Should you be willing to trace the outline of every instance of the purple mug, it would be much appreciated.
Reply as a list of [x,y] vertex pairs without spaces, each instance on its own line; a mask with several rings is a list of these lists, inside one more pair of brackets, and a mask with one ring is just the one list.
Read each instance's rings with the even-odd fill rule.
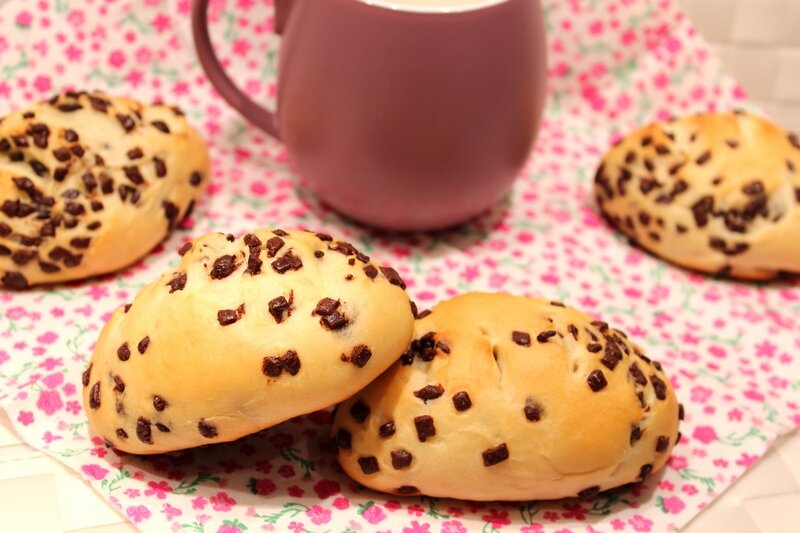
[[369,224],[395,230],[429,230],[450,226],[474,217],[504,196],[527,160],[540,123],[545,97],[546,70],[544,17],[538,0],[276,0],[275,27],[283,39],[279,60],[277,106],[274,113],[254,103],[231,81],[215,56],[209,37],[206,16],[209,0],[195,0],[192,13],[193,34],[201,63],[218,92],[248,120],[283,142],[305,181],[329,206],[350,217]]

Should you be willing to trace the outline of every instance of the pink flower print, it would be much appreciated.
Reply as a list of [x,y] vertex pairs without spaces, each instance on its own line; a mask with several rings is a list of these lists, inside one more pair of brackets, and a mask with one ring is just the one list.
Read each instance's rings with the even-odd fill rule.
[[765,340],[755,346],[756,350],[756,357],[765,357],[770,358],[774,357],[777,346],[769,341]]
[[708,388],[701,386],[696,386],[691,389],[691,401],[699,403],[705,403],[712,395],[712,390]]
[[109,54],[108,59],[108,64],[112,67],[116,69],[120,69],[126,61],[125,54],[120,50],[114,50]]
[[241,38],[235,39],[232,43],[232,49],[235,55],[240,56],[248,55],[247,54],[250,48],[250,44],[247,38]]
[[[695,485],[691,484],[685,484],[681,487],[681,491],[686,494],[691,496],[692,495],[697,494],[698,490]],[[726,465],[727,467],[727,463],[726,461]]]
[[241,533],[242,530],[237,526],[236,525],[228,524],[223,524],[218,528],[217,533]]
[[[461,522],[456,520],[443,522],[442,525],[441,533],[466,533],[467,529],[463,526]],[[522,531],[526,533],[532,533],[536,530],[530,529],[532,530],[526,531],[524,527]]]
[[49,430],[47,431],[46,431],[42,438],[43,438],[44,442],[48,444],[52,443],[54,441],[63,439],[61,438],[63,437],[52,434]]
[[329,480],[322,480],[314,485],[313,489],[317,496],[321,499],[325,499],[340,492],[340,486],[337,482]]
[[424,510],[421,506],[414,504],[408,506],[407,510],[409,515],[410,514],[416,516],[420,516],[423,514]]
[[37,408],[49,416],[51,416],[64,406],[58,391],[50,390],[42,390],[39,394],[37,401]]
[[76,391],[75,385],[72,383],[66,383],[62,388],[62,390],[65,395],[69,396],[73,395]]
[[41,93],[49,93],[52,89],[51,77],[40,75],[34,79],[33,85],[35,89]]
[[63,50],[69,62],[79,62],[82,58],[83,54],[83,50],[77,47],[72,43]]
[[10,356],[5,351],[1,350],[0,351],[0,364],[2,364],[6,362],[10,359]]
[[549,521],[555,521],[559,519],[559,514],[555,512],[551,511],[545,511],[543,514],[543,518]]
[[171,19],[166,15],[160,12],[151,22],[152,26],[158,33],[162,33],[170,28],[171,24]]
[[48,345],[54,343],[58,339],[58,335],[54,332],[48,331],[43,334],[38,336],[36,339],[38,343],[42,344],[46,344]]
[[54,389],[63,383],[63,373],[57,372],[44,377],[40,380],[43,385],[50,389]]
[[55,368],[63,365],[63,360],[60,358],[47,358],[41,363],[40,363],[39,367],[47,371],[51,371]]
[[74,401],[69,401],[66,403],[65,410],[72,414],[77,414],[81,411],[81,407],[80,402],[72,400]]
[[85,19],[83,11],[74,9],[67,14],[67,20],[71,26],[76,27],[83,25]]
[[207,503],[207,500],[202,497],[198,497],[191,500],[192,506],[193,509],[198,510],[204,510]]
[[295,485],[292,485],[294,486],[290,486],[287,490],[287,493],[291,496],[297,498],[299,498],[303,496],[305,491],[301,488]]
[[260,495],[268,495],[275,491],[276,487],[275,483],[271,479],[267,478],[258,479],[252,478],[250,483],[248,485],[251,489],[251,490]]
[[155,495],[159,499],[165,499],[167,494],[168,493],[172,492],[172,488],[168,484],[167,482],[163,481],[155,482],[151,480],[148,484],[149,488],[144,491],[145,496],[150,496]]
[[174,518],[182,515],[184,513],[178,508],[174,507],[167,503],[165,503],[163,507],[161,512],[166,515],[168,521],[170,521]]
[[151,514],[149,510],[146,506],[142,505],[135,506],[130,506],[126,509],[126,513],[129,518],[135,523],[139,523],[150,518]]
[[202,524],[204,524],[208,522],[211,518],[211,516],[204,514],[200,514],[196,516],[197,521]]
[[403,533],[430,533],[430,524],[421,524],[415,520],[411,522],[411,527],[407,527],[403,529]]
[[675,496],[672,496],[667,498],[663,499],[663,506],[666,511],[671,514],[677,514],[681,512],[685,507],[684,502],[679,498]]
[[348,508],[350,504],[348,499],[343,497],[339,497],[341,498],[336,498],[332,503],[333,507],[337,508],[335,509],[343,510]]
[[303,524],[299,522],[293,521],[288,524],[288,529],[293,531],[295,533],[305,533],[305,528]]
[[758,455],[751,455],[746,453],[742,453],[741,457],[736,462],[736,464],[744,467],[748,468],[754,464],[758,459]]
[[495,510],[490,510],[489,514],[481,517],[486,523],[491,523],[493,528],[498,529],[503,526],[511,524],[511,520],[509,519],[508,512]]
[[19,12],[15,20],[16,24],[21,27],[26,28],[30,26],[33,21],[33,17],[29,11],[24,10]]
[[26,316],[27,316],[27,311],[22,307],[19,306],[8,309],[4,315],[10,320],[18,320]]
[[130,489],[126,489],[123,493],[134,500],[140,496],[140,492],[138,489],[128,488]]
[[615,531],[624,530],[626,526],[624,521],[621,520],[617,518],[618,519],[614,519],[610,522],[612,526]]
[[647,532],[651,531],[652,526],[653,522],[645,517],[641,515],[637,514],[627,521],[633,528],[635,531],[642,532]]
[[236,500],[230,497],[224,492],[220,492],[213,496],[209,499],[215,511],[226,512],[230,511],[233,505],[236,504]]
[[34,420],[34,416],[32,412],[23,410],[21,410],[18,415],[17,420],[22,424],[26,426],[31,424]]
[[329,522],[332,514],[330,510],[324,508],[318,505],[314,505],[305,512],[305,513],[311,520],[315,525],[320,525],[325,524]]
[[135,60],[140,64],[144,65],[148,64],[152,60],[153,56],[151,49],[145,46],[141,46],[141,47],[137,49],[134,55]]
[[370,524],[378,524],[386,518],[386,515],[383,511],[380,506],[372,505],[365,509],[362,515]]
[[709,444],[717,439],[717,435],[715,431],[712,427],[708,426],[697,426],[693,433],[693,438],[705,444]]
[[585,520],[586,516],[586,509],[577,503],[567,503],[563,505],[565,511],[563,514],[564,518],[573,518],[580,521]]
[[86,464],[81,467],[82,472],[88,476],[96,480],[101,480],[105,478],[109,471],[106,469],[96,464]]

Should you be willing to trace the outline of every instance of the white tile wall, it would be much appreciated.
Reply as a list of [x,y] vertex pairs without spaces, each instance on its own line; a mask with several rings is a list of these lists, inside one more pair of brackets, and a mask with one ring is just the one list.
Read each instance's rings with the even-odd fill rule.
[[800,131],[800,0],[678,0],[703,35],[710,43],[727,67],[764,111],[788,128]]

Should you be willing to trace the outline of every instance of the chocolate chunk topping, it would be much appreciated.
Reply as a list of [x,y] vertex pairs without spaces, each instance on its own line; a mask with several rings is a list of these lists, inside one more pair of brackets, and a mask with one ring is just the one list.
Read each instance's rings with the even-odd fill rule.
[[655,375],[651,375],[650,380],[653,386],[657,399],[662,400],[666,400],[667,391],[666,384],[659,377]]
[[379,435],[383,438],[388,438],[394,435],[396,431],[395,423],[393,421],[389,421],[379,427]]
[[23,135],[14,135],[16,136],[11,136],[11,138],[17,148],[24,148],[29,146],[29,144],[27,138]]
[[178,253],[181,257],[185,255],[187,253],[192,250],[193,246],[192,242],[185,242],[178,251]]
[[144,183],[144,180],[138,167],[132,166],[123,167],[123,171],[126,176],[130,181],[136,185],[140,185]]
[[11,259],[14,263],[18,265],[23,266],[29,262],[35,257],[36,253],[32,251],[23,249],[19,249],[12,253]]
[[420,320],[432,314],[432,311],[428,309],[427,309],[420,312],[419,313],[416,318],[419,320]]
[[131,116],[122,114],[116,114],[116,118],[117,120],[126,132],[129,132],[135,128],[135,123]]
[[284,245],[285,241],[279,237],[272,237],[267,241],[266,245],[267,253],[268,257],[274,257],[277,253]]
[[83,387],[89,386],[88,385],[90,380],[91,372],[93,366],[94,365],[90,363],[86,370],[82,373],[82,383]]
[[156,427],[160,432],[169,433],[171,432],[169,428],[165,425],[161,423],[156,423],[155,425]]
[[166,123],[160,120],[156,120],[151,122],[151,125],[155,128],[164,133],[168,134],[171,132],[170,131]]
[[100,397],[100,383],[98,380],[92,387],[90,391],[89,404],[90,408],[95,410],[99,408],[101,404]]
[[679,420],[684,420],[684,408],[683,404],[679,404],[679,410],[678,414],[679,416]]
[[466,391],[460,391],[453,395],[452,399],[455,409],[460,412],[471,408],[472,404],[471,399],[469,395]]
[[790,143],[794,148],[799,149],[800,149],[800,140],[797,135],[797,134],[792,133],[788,135],[788,139]]
[[137,147],[130,150],[126,153],[128,159],[133,160],[139,159],[143,157],[143,152],[141,148]]
[[636,442],[640,440],[642,436],[642,432],[641,428],[637,425],[632,427],[630,437],[630,444],[632,445]]
[[594,342],[587,344],[587,351],[591,352],[592,353],[596,353],[602,350],[602,345],[598,343]]
[[352,363],[359,368],[363,368],[372,356],[371,350],[365,344],[359,344],[353,348],[348,356],[343,356],[343,359]]
[[378,272],[377,268],[370,264],[367,265],[362,268],[364,272],[369,278],[374,280],[377,276]]
[[529,334],[525,332],[517,331],[512,331],[512,341],[519,345],[526,347],[530,346],[531,339]]
[[150,340],[149,336],[146,336],[140,340],[137,346],[138,350],[140,354],[144,354],[149,346]]
[[119,428],[117,429],[116,430],[116,434],[118,438],[122,439],[126,439],[128,438],[128,434],[127,433],[124,429],[120,428]]
[[509,458],[509,451],[506,444],[503,443],[495,447],[487,449],[482,453],[484,466],[489,467],[501,463]]
[[113,379],[115,383],[115,385],[114,390],[121,393],[124,392],[125,388],[125,384],[121,377],[119,375],[115,375]]
[[657,440],[656,447],[656,452],[661,453],[666,452],[669,446],[669,436],[659,436]]
[[7,224],[2,222],[0,222],[0,237],[4,237],[10,235],[12,231],[11,227]]
[[168,404],[167,403],[164,399],[157,395],[156,394],[153,398],[153,405],[156,410],[160,412],[165,410]]
[[403,289],[406,290],[406,285],[396,270],[390,267],[380,267],[380,270],[390,283],[390,284],[398,286]]
[[569,324],[567,328],[569,333],[573,336],[576,341],[578,338],[578,330],[576,326],[572,324]]
[[761,181],[756,180],[749,183],[742,187],[742,191],[747,195],[756,195],[764,193],[764,187]]
[[70,245],[75,248],[84,249],[88,248],[92,239],[88,237],[75,237],[70,240]]
[[153,157],[153,162],[155,169],[155,173],[157,178],[162,178],[166,176],[167,172],[167,168],[165,162],[161,159],[157,157]]
[[[46,165],[35,159],[29,160],[29,165],[31,168],[38,176],[43,177],[49,174],[49,169]],[[56,181],[61,181],[60,179]]]
[[601,363],[608,369],[613,371],[622,358],[622,352],[614,338],[613,337],[608,339],[604,356],[601,360]]
[[327,297],[320,300],[315,308],[314,313],[321,316],[326,316],[330,315],[336,311],[340,305],[340,301]]
[[217,316],[218,321],[221,326],[226,326],[231,325],[235,323],[244,315],[245,311],[244,304],[242,304],[236,309],[224,309],[218,311]]
[[172,231],[176,227],[178,218],[180,211],[177,205],[169,201],[162,201],[162,207],[164,208],[165,216],[168,222],[168,231]]
[[314,256],[319,259],[320,257],[321,259],[324,255],[324,252],[320,250],[316,250],[314,253]]
[[347,431],[341,428],[337,431],[336,438],[336,444],[339,449],[351,449],[352,445],[352,438],[351,434]]
[[537,341],[540,343],[544,343],[548,342],[549,339],[554,336],[557,335],[557,332],[553,330],[550,330],[541,332],[537,335]]
[[357,461],[363,473],[367,475],[375,473],[379,471],[379,466],[376,457],[372,456],[367,456],[363,457],[359,457]]
[[170,287],[170,294],[184,289],[187,281],[187,273],[177,273],[174,278],[169,281],[167,285]]
[[371,411],[369,407],[361,401],[358,401],[352,405],[349,412],[353,419],[358,423],[362,423],[366,420],[369,415]]
[[5,200],[0,208],[0,212],[1,212],[10,218],[24,218],[32,214],[36,209],[32,206],[24,203],[19,200]]
[[[281,257],[271,263],[272,268],[279,274],[283,274],[289,270],[296,271],[303,267],[302,261],[299,257],[294,255],[290,249]],[[268,240],[267,246],[269,246],[269,242]]]
[[332,237],[330,235],[323,233],[316,233],[315,236],[319,239],[324,242],[329,241],[327,242],[332,241]]
[[691,206],[697,227],[703,227],[708,223],[709,217],[713,210],[714,200],[712,196],[705,196]]
[[81,204],[73,202],[67,202],[65,207],[65,211],[71,215],[75,216],[79,216],[85,214],[85,207]]
[[277,229],[272,231],[273,234],[281,237],[285,237],[289,235],[288,234],[286,231],[279,229]]
[[428,400],[432,400],[440,397],[444,392],[444,388],[440,383],[435,385],[428,385],[419,390],[415,391],[414,394],[416,397],[422,399],[426,404]]
[[320,322],[322,325],[330,330],[336,330],[340,329],[344,327],[348,324],[348,320],[345,315],[338,311],[334,311],[334,312],[321,318]]
[[424,443],[429,438],[435,436],[436,432],[433,418],[429,415],[415,416],[414,422],[419,441]]
[[643,386],[647,385],[647,379],[643,373],[639,368],[636,362],[635,362],[630,365],[629,372],[633,378],[635,383],[639,385]]
[[119,347],[117,351],[117,355],[120,361],[129,361],[131,353],[127,341]]
[[284,355],[280,357],[280,361],[283,368],[292,376],[297,375],[301,367],[301,363],[297,353],[293,350],[288,350]]
[[712,155],[710,151],[706,151],[696,158],[695,163],[698,165],[703,165],[706,163],[711,159],[711,155]]
[[190,176],[189,181],[191,185],[196,187],[202,183],[202,176],[199,172],[195,171],[190,174]]
[[291,314],[291,306],[288,300],[282,295],[271,300],[268,304],[268,311],[279,325],[283,321],[285,312],[287,319]]
[[0,152],[6,152],[10,150],[11,146],[8,140],[4,138],[0,139]]
[[528,421],[536,422],[540,421],[543,413],[543,407],[537,403],[533,402],[532,400],[528,400],[524,408],[524,412],[526,417]]
[[607,386],[607,381],[602,371],[600,370],[595,370],[590,373],[587,379],[587,383],[593,392],[597,392],[601,390]]
[[198,422],[198,429],[201,435],[206,438],[212,439],[218,436],[217,428],[213,425],[202,419]]
[[600,488],[599,486],[593,486],[587,488],[580,491],[577,496],[580,500],[585,501],[591,501],[599,494]]
[[269,377],[277,377],[281,375],[283,368],[279,357],[264,357],[262,364],[262,373]]
[[142,417],[137,418],[136,431],[138,439],[141,441],[148,444],[152,444],[152,439],[151,424],[149,420]]
[[650,474],[652,472],[653,466],[652,464],[644,464],[640,469],[639,477],[641,480],[645,480]]
[[223,255],[214,261],[210,276],[213,279],[224,279],[233,273],[238,267],[234,255]]
[[394,469],[398,469],[397,470],[406,468],[410,466],[413,460],[413,455],[409,452],[402,449],[391,451],[392,465]]

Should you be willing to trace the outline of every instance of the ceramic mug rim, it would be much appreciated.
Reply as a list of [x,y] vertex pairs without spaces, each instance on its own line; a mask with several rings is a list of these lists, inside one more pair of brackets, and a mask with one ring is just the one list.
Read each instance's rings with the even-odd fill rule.
[[463,0],[464,5],[458,6],[415,6],[404,4],[400,4],[396,1],[392,0],[354,0],[368,5],[372,7],[380,8],[398,12],[403,12],[419,14],[454,14],[480,10],[504,3],[510,0]]

